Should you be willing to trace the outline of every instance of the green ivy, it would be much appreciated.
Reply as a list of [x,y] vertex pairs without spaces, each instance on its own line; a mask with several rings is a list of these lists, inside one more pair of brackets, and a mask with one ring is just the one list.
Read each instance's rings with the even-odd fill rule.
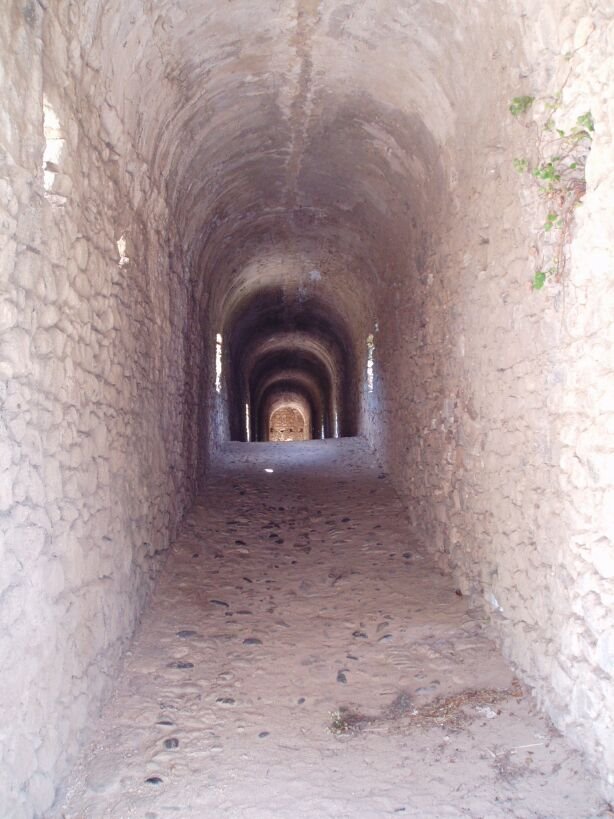
[[[533,161],[523,157],[517,157],[512,160],[516,172],[529,175],[537,184],[541,196],[548,204],[549,210],[542,227],[543,233],[550,233],[554,230],[559,231],[550,265],[534,272],[532,287],[536,290],[542,289],[549,278],[562,278],[565,262],[565,247],[568,240],[575,210],[585,192],[585,166],[595,128],[594,120],[590,110],[578,116],[574,125],[568,132],[556,126],[552,115],[560,105],[561,93],[545,102],[546,109],[552,112],[544,124],[537,129],[538,159]],[[529,111],[536,98],[524,95],[513,98],[509,106],[510,113],[516,118]]]
[[514,117],[517,117],[527,112],[532,105],[535,99],[533,96],[522,96],[514,97],[510,103],[509,110]]

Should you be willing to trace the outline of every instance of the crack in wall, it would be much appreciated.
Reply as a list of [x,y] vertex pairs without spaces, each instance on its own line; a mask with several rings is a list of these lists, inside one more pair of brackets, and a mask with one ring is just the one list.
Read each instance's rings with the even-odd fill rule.
[[286,206],[293,211],[298,206],[299,180],[308,139],[308,134],[313,106],[313,73],[312,42],[315,29],[320,18],[319,10],[320,0],[297,0],[297,21],[295,34],[292,40],[300,66],[296,90],[290,108],[290,140],[289,155],[286,167],[287,176]]

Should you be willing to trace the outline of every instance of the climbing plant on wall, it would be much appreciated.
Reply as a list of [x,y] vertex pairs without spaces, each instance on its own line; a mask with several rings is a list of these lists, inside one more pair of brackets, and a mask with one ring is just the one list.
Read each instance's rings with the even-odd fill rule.
[[533,275],[532,285],[535,290],[541,289],[550,278],[559,281],[563,278],[566,262],[566,248],[569,242],[576,208],[581,202],[586,189],[585,174],[586,161],[590,150],[594,128],[593,116],[589,110],[578,117],[570,129],[557,128],[556,115],[560,111],[561,93],[555,97],[540,101],[543,114],[530,119],[528,113],[533,111],[537,100],[531,96],[520,96],[512,98],[509,109],[513,117],[526,128],[536,130],[536,149],[532,158],[522,157],[514,158],[513,163],[517,172],[528,177],[538,190],[540,198],[546,203],[546,216],[540,230],[542,250],[540,261]]

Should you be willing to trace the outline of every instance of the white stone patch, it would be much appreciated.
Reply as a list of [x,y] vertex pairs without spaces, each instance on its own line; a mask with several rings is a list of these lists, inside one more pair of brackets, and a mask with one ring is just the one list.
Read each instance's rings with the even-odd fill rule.
[[128,265],[130,261],[129,255],[126,255],[127,247],[127,241],[126,236],[122,234],[116,243],[118,251],[119,257],[118,263],[119,267],[124,267]]

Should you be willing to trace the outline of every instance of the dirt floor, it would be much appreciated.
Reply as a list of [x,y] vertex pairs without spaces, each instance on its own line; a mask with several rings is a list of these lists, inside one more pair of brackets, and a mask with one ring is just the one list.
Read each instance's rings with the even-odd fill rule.
[[116,693],[103,712],[91,747],[87,750],[54,817],[258,819],[325,819],[329,817],[536,817],[564,819],[611,816],[581,758],[538,712],[489,638],[487,623],[408,539],[406,517],[392,488],[361,440],[227,446],[212,468],[209,484],[175,544],[117,681]]

